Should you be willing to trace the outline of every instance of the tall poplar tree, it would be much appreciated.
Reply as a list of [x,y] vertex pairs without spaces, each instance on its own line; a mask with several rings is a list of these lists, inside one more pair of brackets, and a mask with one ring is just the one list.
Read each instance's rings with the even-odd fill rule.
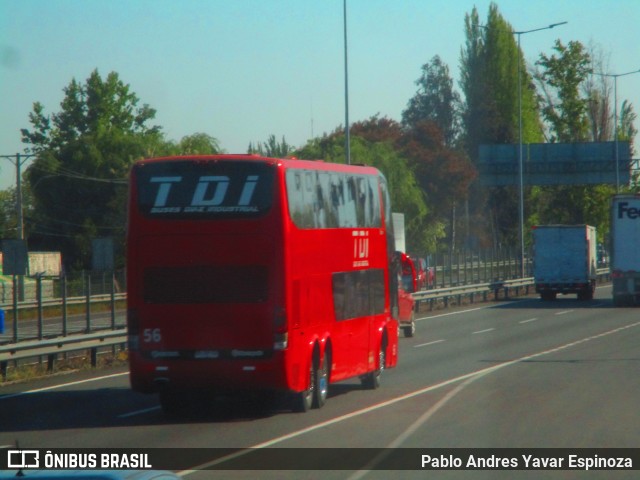
[[[536,92],[527,65],[514,37],[515,30],[501,15],[496,4],[491,3],[485,24],[481,24],[477,9],[473,9],[465,18],[466,43],[461,53],[461,85],[466,100],[463,117],[465,135],[465,147],[469,156],[476,163],[478,159],[479,146],[485,144],[514,144],[519,142],[520,101],[522,106],[522,143],[540,143],[543,137]],[[494,246],[505,245],[516,245],[519,234],[518,208],[519,198],[517,186],[489,188],[475,186],[471,194],[475,201],[471,205],[472,225],[476,225],[476,236],[487,239],[491,238]],[[488,223],[486,214],[487,210],[492,212]],[[520,68],[520,89],[518,85],[518,68]],[[525,198],[529,196],[529,189],[525,190]]]

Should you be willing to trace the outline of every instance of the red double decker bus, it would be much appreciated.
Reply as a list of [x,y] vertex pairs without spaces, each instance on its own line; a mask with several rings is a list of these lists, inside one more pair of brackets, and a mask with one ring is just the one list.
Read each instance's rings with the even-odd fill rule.
[[138,392],[159,392],[162,408],[169,413],[183,408],[187,391],[275,391],[292,393],[295,410],[302,411],[325,404],[329,383],[359,376],[366,387],[377,388],[382,370],[397,365],[397,277],[389,197],[385,179],[376,168],[291,159],[275,159],[249,155],[219,155],[158,158],[138,161],[131,171],[127,247],[129,357],[131,387]]

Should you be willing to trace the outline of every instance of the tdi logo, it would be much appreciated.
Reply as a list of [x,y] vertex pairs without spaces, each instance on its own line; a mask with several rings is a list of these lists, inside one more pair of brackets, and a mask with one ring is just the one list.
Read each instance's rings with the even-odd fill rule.
[[353,231],[352,234],[354,242],[354,258],[353,267],[360,267],[369,266],[369,244],[368,231]]
[[629,207],[629,202],[620,202],[618,205],[618,213],[617,218],[621,219],[625,217],[631,219],[636,219],[640,218],[640,208],[633,207]]
[[[259,177],[258,175],[248,175],[240,189],[236,189],[236,198],[228,198],[228,192],[231,181],[230,177],[223,175],[215,176],[200,176],[194,186],[182,184],[183,176],[159,176],[151,177],[149,181],[158,186],[150,213],[179,213],[183,210],[188,213],[209,212],[254,212],[257,207],[251,204]],[[173,187],[177,190],[188,188],[193,188],[192,192],[185,192],[191,200],[188,205],[176,204],[176,198],[171,202]]]
[[[191,206],[214,206],[222,204],[225,198],[230,181],[229,176],[202,176],[200,177],[191,202]],[[150,182],[160,184],[155,198],[154,207],[162,207],[166,206],[172,184],[181,182],[183,177],[151,177]],[[258,179],[258,175],[251,175],[247,177],[237,205],[242,206],[249,205]],[[211,185],[213,185],[213,192],[207,198],[207,193]]]

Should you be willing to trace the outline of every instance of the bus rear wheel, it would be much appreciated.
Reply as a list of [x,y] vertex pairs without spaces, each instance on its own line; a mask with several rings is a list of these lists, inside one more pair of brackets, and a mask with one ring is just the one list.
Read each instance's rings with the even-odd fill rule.
[[328,386],[329,382],[328,365],[327,359],[319,360],[314,354],[309,371],[309,385],[307,389],[294,395],[294,411],[302,413],[308,411],[312,408],[321,408],[326,402],[328,394]]
[[309,370],[309,381],[307,389],[294,394],[294,406],[293,408],[295,412],[303,413],[309,411],[314,406],[316,393],[316,378],[315,363],[312,358]]
[[320,366],[315,371],[315,386],[313,398],[313,408],[321,408],[326,402],[328,391],[328,363],[326,358],[319,362]]
[[361,377],[361,382],[364,388],[369,389],[376,389],[380,387],[381,383],[381,376],[386,364],[385,347],[383,344],[380,348],[378,357],[378,368],[371,372]]

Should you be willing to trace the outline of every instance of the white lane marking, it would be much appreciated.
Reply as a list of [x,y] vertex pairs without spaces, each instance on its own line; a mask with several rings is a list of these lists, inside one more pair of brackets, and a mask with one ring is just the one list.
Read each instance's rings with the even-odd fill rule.
[[539,319],[537,318],[533,318],[525,320],[518,322],[521,324],[523,324],[536,321]]
[[125,372],[114,374],[98,377],[77,381],[47,387],[11,394],[0,396],[0,400],[8,399],[30,394],[53,390],[66,387],[71,386],[112,378],[125,375],[129,375],[129,371]]
[[436,315],[418,318],[415,320],[418,321],[432,319],[449,316],[453,315],[457,315],[470,312],[491,308],[493,308],[489,306],[485,306],[487,307],[480,307],[464,310]]
[[475,381],[490,373],[486,372],[467,379],[455,388],[449,392],[424,413],[414,422],[407,428],[379,454],[366,465],[347,478],[347,480],[359,480],[364,477],[369,473],[383,460],[390,454],[393,449],[401,448],[402,444],[421,427],[434,415],[452,399],[469,385]]
[[[255,445],[240,451],[201,465],[196,466],[191,469],[177,472],[176,475],[183,477],[245,455],[255,449],[260,449],[270,447],[274,445],[353,418],[374,411],[390,406],[405,400],[410,399],[459,382],[488,374],[512,365],[554,353],[597,339],[635,327],[640,326],[640,322],[631,324],[588,337],[540,352],[525,356],[453,378],[391,399],[311,426]],[[453,397],[449,394],[447,400]]]
[[495,328],[489,328],[482,330],[473,332],[472,334],[480,334],[489,332],[495,330]]
[[127,413],[119,415],[118,414],[118,418],[126,418],[142,414],[148,413],[153,411],[160,410],[160,406],[154,406],[156,407],[152,407]]
[[574,310],[566,310],[564,311],[556,312],[555,315],[563,315],[569,313],[574,312]]
[[[484,306],[467,309],[435,315],[431,315],[424,317],[416,318],[416,321],[420,321],[455,315],[458,315],[476,311],[493,308],[496,308],[496,305],[488,305]],[[499,305],[501,307],[518,302],[516,301],[501,301]]]
[[444,342],[446,341],[443,339],[439,339],[441,340],[437,340],[426,343],[415,345],[414,344],[414,348],[418,348],[420,347],[427,346]]

